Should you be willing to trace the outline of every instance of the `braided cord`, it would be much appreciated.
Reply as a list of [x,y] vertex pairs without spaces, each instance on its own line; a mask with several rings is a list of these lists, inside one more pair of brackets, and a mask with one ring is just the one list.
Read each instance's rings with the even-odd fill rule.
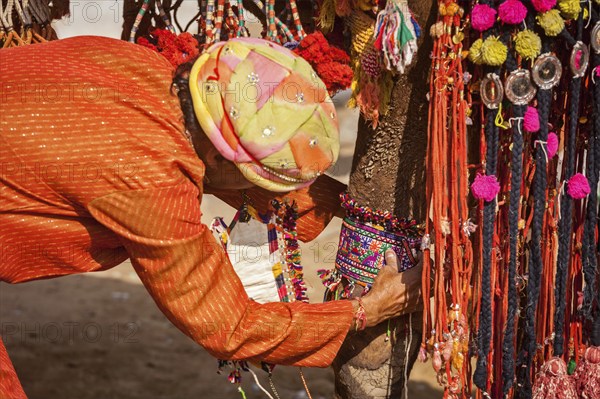
[[[531,371],[533,359],[537,349],[535,327],[536,313],[540,291],[542,267],[542,257],[541,242],[546,201],[547,175],[546,165],[547,161],[544,143],[536,148],[535,153],[536,166],[533,184],[533,193],[534,199],[530,246],[530,260],[528,268],[527,301],[524,328],[524,338],[523,349],[519,356],[520,373],[518,377],[518,383],[521,389],[515,391],[518,398],[532,398]],[[540,128],[537,139],[545,143],[548,136],[548,121],[552,96],[551,90],[540,89],[537,94],[538,110],[540,121]]]
[[[478,351],[476,367],[473,377],[474,384],[483,391],[487,391],[488,375],[488,358],[491,342],[493,317],[492,316],[492,294],[491,279],[493,240],[497,202],[496,199],[485,203],[483,211],[482,244],[483,244],[482,257],[481,286],[481,301],[479,317],[479,329],[477,339],[477,347]],[[499,143],[499,129],[495,123],[496,111],[487,109],[485,116],[486,161],[486,175],[495,175],[497,171],[497,163]],[[483,32],[484,39],[496,32],[493,28]],[[493,5],[491,0],[481,0],[481,4]],[[499,68],[493,73],[500,74]]]
[[[557,266],[555,278],[555,287],[554,342],[554,356],[562,356],[564,351],[564,333],[566,298],[566,288],[571,248],[573,209],[573,199],[564,192],[564,185],[561,200],[561,212],[559,224],[559,245]],[[567,143],[566,166],[563,181],[567,181],[573,176],[575,171],[576,143],[576,138],[578,127],[580,95],[581,91],[581,78],[575,78],[570,81],[569,90],[570,103],[569,106],[569,119]],[[580,40],[583,26],[583,16],[581,15],[578,21],[578,40]]]
[[[485,391],[487,389],[488,375],[488,357],[490,349],[492,329],[492,310],[491,269],[493,242],[493,234],[495,223],[496,200],[485,203],[483,213],[483,246],[481,286],[481,304],[479,318],[478,347],[478,356],[476,369],[473,376],[473,381],[478,388]],[[499,129],[495,124],[495,110],[486,110],[486,116],[485,133],[487,146],[486,153],[486,175],[492,175],[496,173],[499,141]]]
[[[589,138],[587,156],[586,174],[590,185],[591,193],[588,198],[582,243],[582,264],[585,281],[584,298],[582,309],[583,316],[586,320],[594,322],[594,315],[592,314],[595,294],[597,290],[596,285],[596,281],[598,274],[597,254],[596,250],[595,233],[598,215],[598,200],[597,195],[598,185],[598,181],[600,177],[600,81],[594,83],[593,119],[594,123],[592,132]],[[599,325],[592,331],[591,342],[593,346],[600,346],[600,316],[597,311],[595,323]],[[593,58],[593,64],[594,68],[600,65],[600,55],[594,53]],[[598,303],[600,305],[600,296]]]
[[[515,373],[514,345],[515,329],[515,321],[518,304],[518,295],[516,285],[516,271],[519,254],[518,250],[519,220],[519,212],[521,201],[521,191],[523,164],[523,147],[524,141],[522,132],[523,120],[526,106],[513,106],[513,118],[517,121],[512,126],[511,178],[511,187],[508,219],[509,227],[509,245],[510,254],[508,272],[508,301],[506,325],[503,340],[503,355],[502,362],[503,392],[506,396],[513,385]],[[516,63],[511,54],[507,61],[508,71],[516,70]]]

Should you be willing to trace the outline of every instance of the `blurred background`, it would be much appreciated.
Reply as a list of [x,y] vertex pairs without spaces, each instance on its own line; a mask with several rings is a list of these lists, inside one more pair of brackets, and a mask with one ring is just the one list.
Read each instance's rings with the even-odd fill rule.
[[[12,285],[0,283],[0,332],[29,399],[221,399],[241,397],[235,386],[227,381],[227,373],[217,375],[217,361],[173,326],[158,309],[127,261],[108,271]],[[59,38],[83,35],[96,35],[120,38],[123,2],[110,0],[71,0],[71,15],[53,24]],[[336,218],[315,241],[301,245],[310,302],[321,302],[324,290],[316,273],[317,268],[332,268],[336,253],[341,220]],[[341,146],[340,159],[330,174],[344,183],[348,182],[356,136],[358,112],[345,107],[349,93],[344,91],[334,97],[341,125]],[[410,378],[408,399],[441,398],[430,364],[417,363]],[[308,399],[296,367],[275,367],[273,380],[282,399]],[[333,393],[333,372],[329,369],[304,369],[307,383],[314,399],[332,398]],[[231,221],[235,210],[213,196],[205,195],[202,203],[204,222],[208,223],[217,215]],[[250,374],[244,373],[242,385],[249,399],[266,397],[259,389]],[[198,10],[196,1],[184,0],[179,15],[194,15]],[[257,371],[262,385],[269,386],[265,372]],[[255,36],[260,29],[255,23]]]

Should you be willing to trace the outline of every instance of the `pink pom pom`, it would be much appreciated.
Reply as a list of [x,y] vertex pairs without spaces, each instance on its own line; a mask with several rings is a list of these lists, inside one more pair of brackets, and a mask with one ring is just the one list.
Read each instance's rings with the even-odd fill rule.
[[471,189],[474,197],[478,199],[483,199],[488,202],[493,200],[496,196],[500,190],[500,185],[495,175],[478,175],[471,186]]
[[567,183],[567,193],[574,199],[580,199],[585,197],[589,194],[591,190],[587,178],[582,174],[577,172]]
[[556,4],[556,0],[532,0],[532,4],[533,6],[538,12],[543,13],[548,11],[552,9]]
[[524,116],[524,129],[529,132],[535,132],[540,129],[540,125],[538,112],[535,107],[528,106]]
[[547,154],[549,159],[553,158],[557,151],[558,150],[559,142],[558,138],[556,134],[552,132],[548,134],[547,143]]
[[522,22],[525,18],[527,14],[527,8],[518,0],[507,0],[499,6],[498,10],[498,14],[501,21],[507,24],[518,24]]
[[496,10],[487,5],[482,4],[478,4],[473,7],[471,15],[471,21],[472,27],[476,30],[481,32],[486,30],[490,28],[494,25],[496,13]]

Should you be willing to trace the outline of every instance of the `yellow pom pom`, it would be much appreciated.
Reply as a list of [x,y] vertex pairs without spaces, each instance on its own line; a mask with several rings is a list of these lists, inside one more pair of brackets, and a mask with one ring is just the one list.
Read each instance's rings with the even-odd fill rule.
[[454,16],[459,10],[459,8],[460,8],[458,4],[454,2],[450,3],[446,6],[446,15]]
[[470,46],[468,57],[471,62],[478,65],[483,64],[482,52],[483,40],[481,39],[477,39],[476,41],[472,43],[471,48]]
[[530,30],[526,29],[518,33],[515,38],[515,48],[517,52],[522,58],[530,60],[534,59],[540,54],[541,50],[541,40],[539,36],[534,32]]
[[557,9],[552,9],[536,17],[539,25],[543,28],[547,36],[557,36],[564,28],[564,21]]
[[483,61],[486,65],[497,66],[502,65],[506,61],[507,55],[507,46],[500,41],[499,38],[493,36],[489,36],[483,43],[481,50]]
[[580,0],[560,0],[558,3],[558,8],[561,12],[564,17],[568,19],[576,19],[581,11]]

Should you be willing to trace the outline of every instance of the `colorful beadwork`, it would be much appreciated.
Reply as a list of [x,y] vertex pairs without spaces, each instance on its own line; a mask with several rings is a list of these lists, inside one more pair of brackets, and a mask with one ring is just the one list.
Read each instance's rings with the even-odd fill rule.
[[338,252],[336,259],[336,267],[341,275],[358,284],[367,287],[371,286],[378,272],[384,266],[384,255],[386,250],[391,249],[396,253],[399,259],[398,271],[404,271],[416,265],[417,261],[415,257],[416,251],[420,247],[421,239],[400,234],[392,233],[374,228],[347,218],[343,221]]
[[362,223],[373,225],[380,226],[385,230],[391,232],[401,233],[408,236],[416,238],[423,236],[423,226],[417,224],[416,220],[404,218],[399,218],[387,211],[374,210],[366,206],[361,205],[351,198],[348,193],[342,193],[340,196],[342,209],[344,208],[348,217]]

